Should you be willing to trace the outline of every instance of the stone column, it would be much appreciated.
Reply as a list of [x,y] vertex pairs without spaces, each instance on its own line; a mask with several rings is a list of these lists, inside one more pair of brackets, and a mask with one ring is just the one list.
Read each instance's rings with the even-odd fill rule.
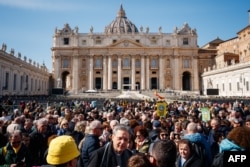
[[79,86],[78,88],[79,80],[79,71],[78,73],[79,69],[79,55],[77,54],[75,54],[73,58],[73,68],[72,66],[73,71],[72,69],[73,73],[72,75],[73,77],[69,79],[72,80],[72,89],[75,94],[79,93],[78,92]]
[[119,54],[118,59],[118,90],[121,90],[122,88],[122,84],[121,86],[122,82],[121,84],[122,77],[121,73],[122,65],[121,61],[121,57]]
[[104,55],[103,58],[103,68],[102,66],[103,70],[103,90],[107,90],[107,70],[106,57],[108,56]]
[[108,60],[108,90],[111,90],[112,88],[112,57],[113,56],[109,55]]
[[191,89],[192,87],[192,91],[198,91],[199,93],[199,82],[198,69],[197,71],[198,67],[198,62],[197,57],[199,56],[194,56],[192,62],[193,75],[192,79],[193,79],[192,83],[194,83],[190,86],[192,86]]
[[92,90],[93,88],[93,55],[90,55],[89,58],[89,84],[88,89]]
[[161,54],[159,57],[159,76],[158,74],[159,78],[159,89],[164,89],[165,82],[164,73],[164,67],[163,63],[164,65],[164,60]]
[[132,54],[131,59],[132,57],[132,65],[131,63],[132,67],[131,73],[133,74],[131,74],[132,78],[131,77],[131,82],[132,86],[131,84],[131,90],[135,90],[135,58]]
[[141,55],[141,88],[139,89],[144,90],[145,90],[145,77],[146,79],[145,72],[145,59],[144,55]]
[[147,54],[146,61],[146,89],[150,89],[150,75],[149,77],[150,71],[150,61],[149,63],[150,60],[148,55]]
[[[61,58],[58,54],[57,56],[56,53],[52,53],[54,54],[54,63],[55,61],[54,65],[55,77],[55,81],[54,85],[58,88],[61,88],[62,86],[62,80],[60,70],[61,72],[61,62],[60,64],[61,60]],[[61,82],[58,82],[59,81]]]
[[174,55],[174,66],[176,67],[171,66],[174,72],[173,77],[173,82],[174,90],[181,90],[179,83],[179,80],[183,78],[179,78],[183,75],[180,76],[179,72],[179,68],[181,68],[179,64],[179,59],[177,55]]

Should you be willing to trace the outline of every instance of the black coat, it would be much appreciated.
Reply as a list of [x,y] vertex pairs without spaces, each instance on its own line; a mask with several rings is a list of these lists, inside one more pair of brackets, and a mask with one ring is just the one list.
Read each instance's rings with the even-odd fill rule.
[[30,147],[29,147],[32,154],[33,162],[35,163],[32,165],[37,166],[39,166],[47,163],[45,161],[44,159],[44,155],[46,150],[47,150],[48,146],[48,135],[44,136],[40,133],[38,133],[35,129],[30,135]]
[[[185,164],[184,162],[183,167],[203,167],[203,163],[202,161],[197,155],[193,153],[191,157],[185,161]],[[180,166],[181,161],[181,157],[179,154],[177,157],[176,163],[176,167],[180,167],[181,165]]]
[[132,152],[127,149],[120,155],[122,163],[119,166],[116,159],[116,154],[113,148],[113,143],[111,142],[93,152],[92,156],[90,158],[89,162],[88,167],[117,167],[115,166],[126,167],[127,165],[128,159],[132,156]]

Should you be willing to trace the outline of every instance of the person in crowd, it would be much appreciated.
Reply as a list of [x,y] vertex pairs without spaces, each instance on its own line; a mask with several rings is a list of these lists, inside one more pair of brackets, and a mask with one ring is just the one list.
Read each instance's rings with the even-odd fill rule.
[[152,123],[152,130],[149,131],[149,138],[153,143],[157,138],[157,137],[159,134],[159,130],[161,127],[161,122],[158,120],[154,120]]
[[79,161],[79,165],[83,167],[88,167],[88,163],[91,156],[93,152],[99,148],[100,148],[100,142],[99,137],[102,135],[103,127],[100,121],[99,120],[95,120],[91,122],[89,126],[89,133],[86,137],[82,146],[81,151],[81,155]]
[[47,132],[49,136],[56,134],[57,134],[57,129],[56,128],[54,115],[50,114],[47,114],[45,117],[47,118],[48,122]]
[[5,147],[0,148],[0,167],[1,165],[6,166],[24,166],[31,167],[32,165],[32,156],[28,149],[22,142],[22,134],[20,130],[14,130],[13,132],[9,134],[9,141]]
[[128,161],[127,167],[152,167],[152,165],[149,160],[147,156],[142,154],[136,154],[132,156],[131,156]]
[[30,118],[26,118],[24,124],[25,125],[21,125],[21,132],[24,133],[30,134],[32,131],[33,122]]
[[8,125],[6,130],[8,134],[10,134],[14,132],[14,130],[20,130],[21,128],[21,117],[15,117],[13,121],[12,120],[11,124]]
[[5,129],[4,125],[4,121],[0,119],[0,148],[4,146],[5,146],[8,141],[6,134],[4,132],[4,127]]
[[121,167],[126,167],[128,163],[129,158],[132,156],[132,152],[127,149],[128,144],[130,139],[130,131],[128,126],[124,125],[117,125],[113,130],[112,141],[104,146],[93,152],[93,153],[90,158],[89,162],[88,167],[95,167],[99,166],[106,167],[118,166]]
[[50,143],[48,150],[48,153],[46,159],[49,165],[46,164],[41,166],[42,167],[76,167],[77,165],[77,160],[80,155],[80,153],[77,147],[74,139],[70,136],[66,135],[62,135],[53,139]]
[[203,153],[204,151],[205,155],[199,155],[199,153],[196,154],[203,157],[201,158],[205,158],[204,160],[202,159],[202,162],[207,165],[209,166],[210,165],[212,161],[211,148],[204,135],[197,132],[197,124],[193,122],[191,122],[187,125],[187,129],[186,132],[187,132],[183,137],[184,139],[188,139],[191,143],[197,144],[200,148],[201,147]]
[[248,115],[247,117],[246,115],[245,126],[249,128],[250,128],[250,115]]
[[148,132],[146,128],[144,126],[140,125],[140,126],[135,127],[134,132],[135,130],[135,138],[136,136],[135,140],[136,150],[140,153],[148,153],[149,148],[150,144],[150,141],[148,137]]
[[74,129],[74,130],[71,134],[71,135],[74,139],[77,145],[78,146],[81,140],[85,137],[86,121],[78,121],[75,126]]
[[58,136],[71,134],[71,131],[69,129],[69,124],[68,120],[64,119],[63,119],[60,124],[60,128],[57,130],[57,134]]
[[227,151],[250,151],[250,129],[244,126],[242,126],[234,128],[228,133],[227,138],[223,139],[220,144],[220,148],[219,153],[215,156],[213,160],[212,167],[224,167],[223,160],[224,152]]
[[[211,129],[209,131],[208,137],[208,141],[210,145],[211,146],[214,142],[214,136],[213,138],[214,134],[215,133],[221,131],[220,128],[221,122],[220,124],[220,119],[215,117],[216,118],[211,119],[210,123]],[[222,133],[224,134],[223,131]]]
[[22,133],[22,141],[24,145],[28,148],[30,147],[30,137],[28,133]]
[[224,138],[224,135],[220,132],[215,132],[214,137],[214,141],[215,141],[211,146],[211,152],[212,158],[213,160],[214,156],[218,154],[219,152],[219,146],[221,142]]
[[109,142],[110,140],[110,136],[111,132],[110,134],[111,129],[109,123],[110,122],[103,122],[102,126],[103,124],[103,132],[101,136],[99,137],[101,146],[102,146]]
[[195,150],[194,152],[192,144],[189,140],[185,139],[180,139],[178,143],[178,153],[179,153],[177,157],[176,163],[176,167],[203,167],[203,163],[201,159],[197,156]]
[[169,140],[159,140],[161,141],[157,141],[154,145],[151,152],[148,155],[150,162],[153,166],[154,167],[175,167],[175,165],[177,154],[177,150],[176,145],[173,141]]
[[160,140],[169,140],[169,130],[168,129],[160,128],[158,137],[157,138],[155,141],[155,142],[150,142],[152,143],[150,144],[148,152],[151,152],[152,149],[154,144],[156,142]]
[[30,149],[32,154],[33,162],[33,166],[39,166],[44,164],[47,162],[44,162],[44,154],[48,147],[47,143],[48,139],[47,128],[47,119],[45,118],[41,118],[37,120],[35,124],[35,129],[30,135]]

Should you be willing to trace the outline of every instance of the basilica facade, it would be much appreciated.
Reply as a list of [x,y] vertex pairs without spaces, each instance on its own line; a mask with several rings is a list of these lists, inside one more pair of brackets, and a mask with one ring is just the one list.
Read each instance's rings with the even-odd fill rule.
[[193,29],[185,22],[181,28],[176,27],[171,33],[162,32],[162,28],[160,26],[157,32],[151,32],[149,27],[138,27],[127,18],[125,11],[121,5],[114,20],[105,27],[103,32],[95,32],[94,27],[90,27],[89,33],[80,33],[77,27],[71,28],[69,24],[65,24],[61,29],[55,29],[53,38],[52,57],[53,67],[52,71],[55,87],[59,88],[63,88],[75,94],[89,90],[100,90],[104,91],[119,90],[161,90],[190,91],[196,93],[200,93],[202,78],[199,76],[202,70],[212,64],[211,56],[215,51],[203,53],[199,56],[200,49],[197,44],[197,34],[196,29]]

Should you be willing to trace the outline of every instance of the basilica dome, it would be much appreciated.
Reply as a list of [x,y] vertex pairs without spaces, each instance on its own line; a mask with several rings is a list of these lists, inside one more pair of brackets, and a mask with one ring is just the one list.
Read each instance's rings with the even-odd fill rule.
[[105,27],[105,33],[118,34],[130,33],[134,33],[138,32],[138,30],[136,26],[129,20],[127,19],[125,11],[123,9],[122,5],[121,5],[116,17],[116,19],[112,21],[109,25]]

